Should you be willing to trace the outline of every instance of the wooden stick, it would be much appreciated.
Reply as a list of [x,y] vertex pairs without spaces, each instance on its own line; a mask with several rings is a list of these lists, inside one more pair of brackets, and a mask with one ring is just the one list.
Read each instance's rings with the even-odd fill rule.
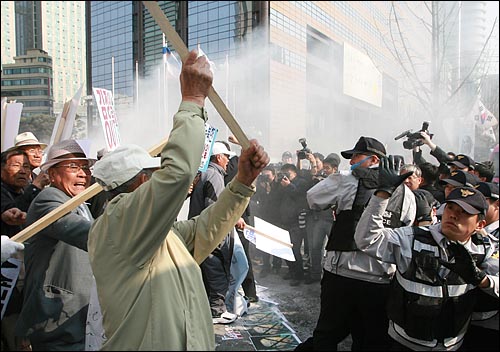
[[18,242],[24,242],[37,233],[66,214],[73,210],[86,200],[99,193],[103,188],[96,182],[84,191],[69,200],[27,227],[15,235],[11,239]]
[[[168,19],[157,3],[156,1],[142,1],[144,5],[148,10],[165,35],[181,58],[183,62],[184,62],[189,52],[183,41],[170,23]],[[248,148],[250,144],[248,139],[237,122],[220,97],[213,87],[211,85],[208,95],[208,97],[231,131],[244,149]]]
[[245,228],[247,228],[262,236],[279,243],[290,248],[294,247],[293,246],[293,244],[282,241],[264,233],[251,226],[247,224],[246,223]]
[[[58,207],[18,233],[10,239],[19,242],[23,242],[27,240],[31,237],[51,224],[77,207],[84,202],[102,191],[104,189],[97,183],[95,183],[87,189]],[[165,138],[164,140],[151,148],[149,152],[153,157],[160,153],[167,141]]]

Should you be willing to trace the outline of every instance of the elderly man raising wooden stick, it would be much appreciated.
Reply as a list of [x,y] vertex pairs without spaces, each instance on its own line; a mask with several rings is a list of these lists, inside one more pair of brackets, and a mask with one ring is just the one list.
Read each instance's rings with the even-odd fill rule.
[[102,350],[215,350],[215,339],[210,310],[204,288],[199,265],[235,225],[246,207],[255,189],[252,183],[269,161],[268,155],[254,139],[241,153],[237,175],[222,193],[216,203],[204,210],[198,217],[185,221],[175,221],[199,166],[204,142],[204,125],[206,114],[203,106],[213,79],[207,60],[192,51],[184,62],[181,74],[182,101],[167,143],[161,152],[161,167],[149,177],[144,176],[135,158],[128,158],[121,147],[105,156],[95,164],[94,175],[105,190],[115,192],[115,196],[92,227],[89,236],[89,253],[103,315],[103,325],[107,339]]

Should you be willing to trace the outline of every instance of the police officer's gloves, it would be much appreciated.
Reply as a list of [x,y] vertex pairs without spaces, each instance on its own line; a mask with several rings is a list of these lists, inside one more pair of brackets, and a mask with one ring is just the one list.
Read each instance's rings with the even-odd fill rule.
[[413,174],[413,172],[409,172],[402,175],[400,175],[394,164],[394,156],[390,155],[388,158],[384,157],[380,158],[379,171],[379,176],[378,181],[379,185],[376,191],[385,191],[391,195],[398,186],[404,182],[404,180]]
[[462,245],[458,243],[450,243],[448,246],[449,253],[454,257],[455,261],[454,263],[440,259],[438,259],[441,264],[442,265],[459,275],[466,283],[476,286],[478,286],[481,282],[486,276],[485,272],[478,268],[472,256],[466,248]]

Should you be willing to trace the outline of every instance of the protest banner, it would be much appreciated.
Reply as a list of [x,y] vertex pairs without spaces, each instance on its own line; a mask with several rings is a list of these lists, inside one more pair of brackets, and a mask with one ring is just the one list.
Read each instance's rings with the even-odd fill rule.
[[256,248],[267,253],[274,255],[289,261],[295,261],[295,258],[292,249],[289,232],[263,220],[257,217],[254,217],[255,228],[249,225],[245,225],[244,232],[243,230],[244,235],[251,243],[255,244]]
[[200,166],[198,170],[204,172],[207,170],[212,152],[213,145],[215,141],[218,129],[205,122],[205,141],[204,148],[202,154]]
[[13,290],[14,290],[20,271],[22,263],[20,260],[14,258],[10,258],[2,264],[1,271],[1,320],[3,318],[5,311]]
[[12,102],[7,102],[7,98],[3,98],[1,102],[2,111],[1,114],[1,150],[2,152],[13,146],[15,138],[18,134],[19,130],[20,119],[22,111],[23,105],[22,103]]
[[106,149],[108,152],[113,150],[121,144],[117,118],[114,106],[114,102],[112,92],[108,90],[100,88],[93,88],[93,92],[103,129],[106,143]]

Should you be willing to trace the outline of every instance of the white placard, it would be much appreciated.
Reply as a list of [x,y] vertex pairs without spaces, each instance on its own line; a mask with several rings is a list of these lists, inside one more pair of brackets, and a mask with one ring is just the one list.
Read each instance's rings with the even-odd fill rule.
[[15,138],[18,134],[21,114],[22,113],[23,105],[22,103],[7,103],[7,99],[5,97],[2,101],[2,111],[1,118],[2,116],[1,127],[2,134],[1,139],[1,150],[2,152],[13,146]]
[[263,220],[257,217],[254,217],[255,228],[252,228],[247,225],[244,230],[244,236],[251,242],[255,244],[256,248],[265,252],[284,259],[288,261],[295,261],[295,259],[292,248],[289,232]]
[[116,113],[114,107],[113,96],[111,91],[105,89],[93,87],[93,92],[94,96],[101,120],[105,138],[106,144],[106,149],[108,152],[113,150],[117,148],[121,143]]

